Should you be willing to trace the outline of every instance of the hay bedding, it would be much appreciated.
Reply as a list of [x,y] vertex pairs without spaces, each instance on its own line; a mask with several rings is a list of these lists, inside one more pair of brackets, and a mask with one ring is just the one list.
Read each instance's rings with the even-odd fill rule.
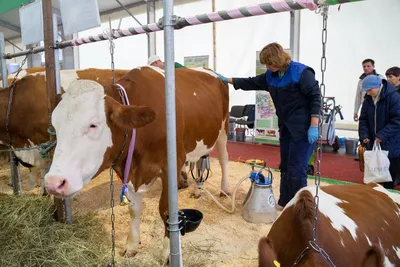
[[[200,200],[189,197],[194,188],[190,187],[179,191],[179,208],[192,208],[200,210],[204,216],[202,223],[196,231],[185,235],[181,239],[184,266],[257,266],[257,244],[260,237],[267,234],[270,229],[271,225],[247,223],[241,216],[241,212],[237,211],[233,214],[229,214],[224,211],[203,191]],[[116,256],[117,266],[161,266],[162,239],[164,234],[164,228],[158,212],[158,205],[161,192],[161,182],[157,181],[150,190],[144,194],[144,208],[141,220],[141,244],[137,255],[131,259],[123,259],[118,254],[123,248],[128,234],[130,221],[128,208],[119,206],[119,195],[121,188],[121,183],[114,178],[115,186],[114,192],[115,208],[116,244]],[[107,241],[104,245],[109,247],[105,256],[109,257],[110,251],[111,215],[109,186],[109,171],[107,170],[98,177],[90,182],[81,193],[76,196],[72,203],[75,224],[76,218],[94,212],[104,228]],[[231,191],[241,178],[248,175],[251,169],[248,165],[236,162],[229,162],[228,171]],[[217,159],[211,159],[212,176],[207,180],[205,187],[215,196],[219,196],[218,190],[220,184],[221,170]],[[238,190],[236,198],[236,206],[239,207],[244,199],[250,185],[250,181],[245,181]],[[279,196],[279,173],[273,172],[275,180],[273,186],[275,197]],[[231,205],[228,199],[216,197],[229,209]],[[193,179],[189,177],[190,186],[194,184]],[[0,183],[4,182],[0,171]],[[313,184],[313,179],[308,182]],[[4,188],[0,184],[0,189]]]

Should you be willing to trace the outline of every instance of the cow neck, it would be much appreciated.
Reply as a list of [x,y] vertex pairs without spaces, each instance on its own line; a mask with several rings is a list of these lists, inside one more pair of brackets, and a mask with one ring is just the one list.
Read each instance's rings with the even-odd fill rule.
[[[10,96],[10,87],[5,87],[7,88],[1,88],[0,91],[0,107],[1,105],[0,111],[1,115],[0,116],[0,120],[2,123],[2,125],[0,125],[0,129],[4,129],[0,135],[2,141],[8,143],[4,145],[8,145],[10,141],[9,142],[7,133],[8,134],[6,130],[7,126],[6,125],[7,115],[7,111],[9,106]],[[11,118],[11,114],[10,112],[10,118],[9,124],[8,126],[10,131]],[[14,89],[14,101],[15,99],[15,87]]]
[[[1,111],[0,119],[5,122],[7,109],[9,101],[9,92],[10,92],[8,87],[6,88],[1,88],[0,91],[0,102],[1,108],[0,113]],[[5,125],[2,126],[5,127]]]
[[[129,173],[132,161],[133,154],[135,146],[136,134],[136,128],[132,129],[132,134],[128,152],[127,159],[125,165],[123,181],[123,192],[125,188],[126,190],[126,184],[128,180]],[[129,99],[128,97],[125,89],[121,84],[117,83],[118,84],[114,84],[114,86],[118,87],[122,102],[125,105],[130,105]]]

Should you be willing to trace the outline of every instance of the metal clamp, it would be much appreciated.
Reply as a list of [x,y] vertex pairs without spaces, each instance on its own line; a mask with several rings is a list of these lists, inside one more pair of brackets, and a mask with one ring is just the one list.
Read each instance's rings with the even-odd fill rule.
[[59,41],[56,41],[54,44],[54,46],[49,46],[50,49],[55,49],[53,50],[57,49],[61,49],[60,45],[58,44],[60,44]]
[[174,26],[174,29],[180,29],[184,27],[185,26],[183,22],[185,21],[184,18],[176,15],[173,15],[171,19],[171,25],[164,25],[164,17],[161,17],[156,24],[159,29],[164,29],[165,26]]

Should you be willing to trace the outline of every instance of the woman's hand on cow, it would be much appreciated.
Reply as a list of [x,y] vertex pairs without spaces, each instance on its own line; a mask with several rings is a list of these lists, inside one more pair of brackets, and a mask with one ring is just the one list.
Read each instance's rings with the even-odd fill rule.
[[211,71],[217,75],[225,84],[230,83],[232,83],[232,81],[230,77],[229,79],[220,74],[213,70],[209,68],[205,67],[203,68]]

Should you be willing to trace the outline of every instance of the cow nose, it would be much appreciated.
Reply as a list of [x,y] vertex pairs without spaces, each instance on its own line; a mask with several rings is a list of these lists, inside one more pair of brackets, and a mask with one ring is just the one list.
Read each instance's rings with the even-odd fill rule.
[[67,181],[65,178],[57,176],[48,176],[46,180],[46,189],[48,192],[49,193],[53,195],[63,195],[67,186]]

